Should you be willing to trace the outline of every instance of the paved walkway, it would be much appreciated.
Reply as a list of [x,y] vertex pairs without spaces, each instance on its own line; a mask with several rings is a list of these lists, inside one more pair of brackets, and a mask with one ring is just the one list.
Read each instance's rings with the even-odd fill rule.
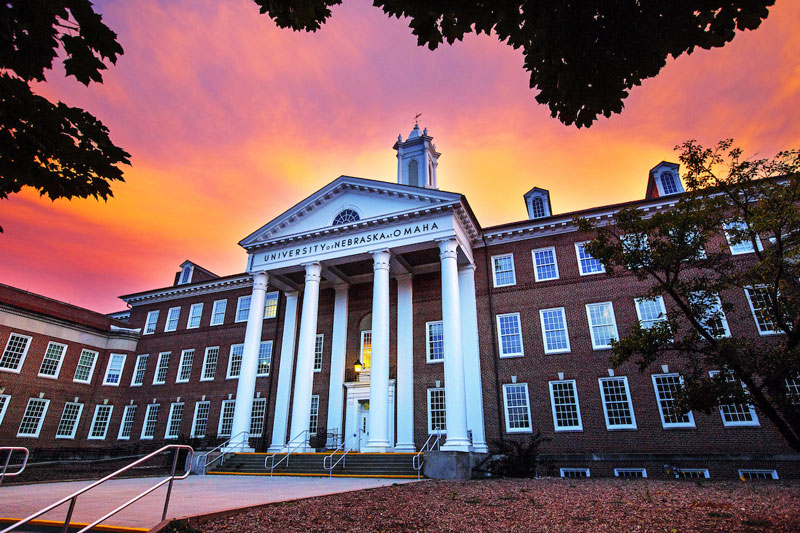
[[[408,482],[408,480],[361,478],[289,477],[218,475],[207,476],[193,475],[174,484],[167,517],[179,517],[240,507],[350,491]],[[92,482],[58,482],[12,486],[0,486],[0,517],[23,518]],[[110,481],[78,498],[72,521],[89,523],[156,483],[160,478],[135,478]],[[164,486],[109,519],[106,524],[149,529],[160,522],[166,490]],[[67,503],[40,517],[46,520],[64,520]]]

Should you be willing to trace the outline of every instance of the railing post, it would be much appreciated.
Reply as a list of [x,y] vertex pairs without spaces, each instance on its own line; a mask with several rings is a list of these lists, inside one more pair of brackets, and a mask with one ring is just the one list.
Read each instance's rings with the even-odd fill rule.
[[72,515],[73,513],[77,497],[78,496],[71,498],[62,532],[63,533],[68,533]]
[[12,455],[13,453],[13,449],[9,449],[8,452],[2,471],[2,473],[0,473],[0,484],[1,484],[3,480],[9,463]]
[[180,448],[176,448],[171,471],[170,478],[166,495],[164,507],[161,520],[163,522],[166,518],[172,487],[174,479],[177,462],[180,450]]

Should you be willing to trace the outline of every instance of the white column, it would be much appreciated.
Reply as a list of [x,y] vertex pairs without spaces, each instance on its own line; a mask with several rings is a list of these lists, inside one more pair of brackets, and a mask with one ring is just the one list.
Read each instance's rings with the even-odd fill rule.
[[369,451],[378,452],[384,452],[392,447],[388,439],[389,407],[388,397],[389,391],[389,267],[390,254],[388,250],[373,251],[374,267],[374,276],[372,318],[372,344],[371,351],[369,437],[367,447]]
[[469,393],[466,398],[467,422],[468,429],[472,432],[472,444],[475,451],[485,453],[489,451],[485,439],[480,360],[477,309],[474,273],[476,268],[472,263],[459,269],[459,294],[461,310],[462,344],[464,363],[465,388]]
[[453,238],[439,241],[442,283],[442,309],[444,360],[445,399],[446,407],[446,442],[440,449],[447,451],[470,451],[470,445],[467,432],[465,386],[462,347],[457,256],[457,241]]
[[[335,285],[335,294],[333,324],[333,330],[331,342],[331,354],[327,428],[329,432],[335,432],[342,436],[344,429],[342,424],[345,365],[348,313],[348,295],[349,285]],[[336,448],[342,441],[337,442],[329,441],[327,446]]]
[[231,433],[232,438],[228,450],[237,448],[241,451],[253,451],[248,442],[248,435],[240,435],[240,433],[250,431],[251,416],[253,399],[255,395],[255,389],[258,360],[265,306],[265,297],[268,280],[267,272],[258,272],[253,275],[253,285],[246,329],[240,373],[238,381]]
[[412,282],[412,274],[397,277],[398,290],[397,313],[397,443],[394,451],[403,452],[409,452],[416,451],[414,440],[413,421],[414,404],[413,398],[413,326]]
[[288,292],[286,296],[286,300],[280,358],[278,379],[271,445],[268,451],[272,453],[278,452],[285,446],[288,423],[288,419],[292,377],[294,364],[295,340],[297,329],[297,322],[298,292]]
[[[292,410],[291,428],[289,438],[294,439],[302,432],[309,429],[312,391],[314,372],[314,353],[317,330],[317,326],[321,265],[316,262],[305,265],[306,270],[298,349]],[[292,447],[302,445],[302,440],[298,439],[292,443]]]

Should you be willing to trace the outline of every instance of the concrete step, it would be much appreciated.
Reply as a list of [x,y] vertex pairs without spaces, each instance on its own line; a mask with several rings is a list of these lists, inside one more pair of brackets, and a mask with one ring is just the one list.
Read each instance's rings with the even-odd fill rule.
[[[337,476],[394,477],[417,478],[417,471],[412,468],[412,461],[414,454],[362,454],[353,452],[346,456],[345,465],[338,464],[332,473]],[[323,460],[329,454],[315,453],[291,454],[288,460],[288,465],[285,460],[276,466],[272,472],[276,475],[329,475],[329,471],[323,467]],[[269,475],[270,470],[263,465],[269,454],[251,454],[235,454],[225,459],[223,464],[215,467],[209,474],[216,474]],[[279,455],[275,459],[276,463],[286,456]]]

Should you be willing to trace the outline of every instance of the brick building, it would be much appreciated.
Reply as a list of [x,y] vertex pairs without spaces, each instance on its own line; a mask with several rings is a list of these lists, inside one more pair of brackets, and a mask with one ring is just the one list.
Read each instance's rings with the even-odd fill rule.
[[[342,176],[286,211],[238,243],[247,251],[247,272],[220,277],[186,260],[170,286],[122,296],[130,310],[106,316],[0,285],[0,443],[32,447],[112,448],[127,443],[155,444],[184,439],[201,446],[231,440],[231,447],[279,451],[289,444],[331,448],[343,442],[354,451],[416,451],[437,429],[446,433],[442,450],[487,452],[503,439],[524,439],[539,431],[545,439],[540,450],[556,475],[663,475],[663,464],[679,465],[689,477],[737,477],[741,468],[756,476],[796,477],[799,459],[765,418],[747,405],[723,406],[717,413],[678,416],[671,412],[671,393],[681,383],[677,361],[665,360],[641,373],[634,365],[610,369],[609,340],[626,333],[633,323],[659,320],[668,302],[641,299],[648,287],[629,273],[609,276],[581,245],[593,236],[580,233],[572,222],[575,214],[603,220],[623,205],[597,207],[576,213],[552,214],[548,192],[536,187],[525,195],[528,220],[482,228],[462,195],[437,189],[438,154],[429,135],[415,126],[408,138],[395,143],[398,161],[397,184]],[[719,296],[735,306],[723,323],[724,330],[756,338],[774,333],[758,317],[758,295],[735,291]],[[648,175],[646,199],[631,203],[641,209],[667,209],[683,191],[676,164],[660,163]],[[722,228],[715,244],[747,259],[747,245],[729,246]]]

